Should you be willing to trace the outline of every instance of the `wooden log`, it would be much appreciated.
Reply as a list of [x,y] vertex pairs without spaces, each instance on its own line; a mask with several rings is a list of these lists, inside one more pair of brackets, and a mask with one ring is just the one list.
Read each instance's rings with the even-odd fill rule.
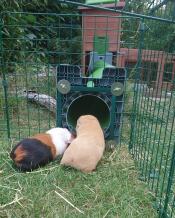
[[24,92],[23,96],[27,98],[28,101],[34,102],[42,106],[47,108],[47,109],[55,114],[56,114],[56,100],[52,97],[45,94],[36,93],[35,91],[30,90],[28,91],[24,91],[23,94]]

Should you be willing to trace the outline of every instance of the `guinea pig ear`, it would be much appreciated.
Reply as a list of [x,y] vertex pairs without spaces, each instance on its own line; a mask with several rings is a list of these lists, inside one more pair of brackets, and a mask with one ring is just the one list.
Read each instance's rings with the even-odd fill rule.
[[26,150],[24,149],[23,144],[19,144],[16,148],[15,151],[10,154],[10,157],[16,162],[18,162],[24,159],[27,154]]
[[76,132],[79,127],[80,127],[81,123],[82,122],[78,121],[76,127]]

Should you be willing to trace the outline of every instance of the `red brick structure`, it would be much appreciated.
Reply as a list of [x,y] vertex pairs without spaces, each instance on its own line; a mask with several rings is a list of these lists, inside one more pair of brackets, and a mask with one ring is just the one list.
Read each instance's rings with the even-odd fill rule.
[[[122,20],[115,16],[119,16],[121,14],[117,14],[114,12],[99,10],[94,9],[85,7],[81,7],[79,8],[82,13],[82,27],[83,49],[83,66],[87,66],[85,67],[86,69],[89,63],[89,52],[94,51],[94,36],[103,37],[109,38],[108,39],[108,51],[111,52],[116,53],[116,51],[119,51],[120,47],[120,40],[121,32],[120,34],[121,26],[121,21]],[[117,5],[117,9],[122,9],[125,5],[125,1],[119,1]],[[107,8],[114,8],[116,7],[115,3],[111,3],[113,4],[105,4],[106,9]]]
[[[119,67],[125,67],[128,63],[133,65],[137,63],[138,55],[138,50],[136,47],[135,49],[121,48],[121,25],[122,19],[118,17],[121,14],[117,13],[103,10],[93,9],[95,8],[79,7],[82,14],[82,29],[83,47],[82,45],[83,52],[83,56],[82,65],[85,73],[89,62],[89,52],[94,51],[94,36],[105,37],[108,39],[108,46],[107,51],[112,52],[114,60],[112,61]],[[152,85],[155,90],[158,90],[156,95],[159,96],[161,91],[162,87],[167,86],[167,82],[164,80],[165,64],[172,64],[172,80],[175,76],[175,55],[169,54],[162,51],[148,50],[142,50],[142,62],[157,63],[157,75],[154,81],[152,81]],[[105,4],[105,8],[112,8],[123,9],[125,5],[125,0],[120,0],[116,5],[115,3],[111,4]],[[172,89],[172,83],[168,83],[168,89]]]
[[[170,64],[172,65],[172,69],[171,80],[173,81],[175,78],[175,55],[170,53],[162,52],[164,51],[148,50],[142,50],[142,55],[141,59],[142,61],[142,65],[145,63],[151,62],[152,63],[157,63],[157,69],[154,69],[157,71],[156,80],[154,80],[151,82],[152,86],[155,90],[157,96],[159,96],[162,88],[164,89],[171,90],[173,87],[172,83],[168,82],[169,81],[164,81],[165,67],[166,64]],[[132,49],[124,48],[120,48],[120,54],[118,57],[117,62],[117,66],[121,67],[125,67],[128,63],[136,64],[138,59],[138,49]],[[143,74],[144,73],[144,69],[142,69],[141,74]]]

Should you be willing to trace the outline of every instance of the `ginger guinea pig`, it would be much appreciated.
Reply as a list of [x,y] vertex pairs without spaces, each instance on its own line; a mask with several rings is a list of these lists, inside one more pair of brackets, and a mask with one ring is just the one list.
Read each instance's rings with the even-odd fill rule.
[[104,135],[98,120],[97,119],[97,118],[91,115],[82,115],[84,116],[80,116],[77,122],[76,130],[77,136],[72,142],[66,150],[62,158],[61,163],[63,165],[70,166],[83,172],[90,172],[96,169],[96,167],[98,163],[102,157],[105,147],[105,144]]
[[53,128],[44,133],[40,133],[33,136],[29,138],[26,138],[19,142],[12,150],[10,154],[10,156],[18,168],[23,171],[30,171],[38,167],[42,166],[55,159],[58,155],[62,155],[66,149],[68,145],[69,144],[70,144],[74,137],[73,136],[66,128]]

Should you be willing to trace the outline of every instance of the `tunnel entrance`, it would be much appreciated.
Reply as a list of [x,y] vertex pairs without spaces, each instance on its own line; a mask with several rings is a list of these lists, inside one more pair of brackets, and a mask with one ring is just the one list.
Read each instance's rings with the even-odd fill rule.
[[106,129],[109,128],[110,122],[110,109],[107,103],[100,97],[96,95],[90,94],[86,94],[88,95],[83,95],[76,98],[71,102],[68,108],[67,113],[67,121],[68,125],[73,127],[74,128],[76,127],[76,123],[78,118],[82,115],[86,115],[89,114],[93,115],[98,119],[100,123],[102,128]]

